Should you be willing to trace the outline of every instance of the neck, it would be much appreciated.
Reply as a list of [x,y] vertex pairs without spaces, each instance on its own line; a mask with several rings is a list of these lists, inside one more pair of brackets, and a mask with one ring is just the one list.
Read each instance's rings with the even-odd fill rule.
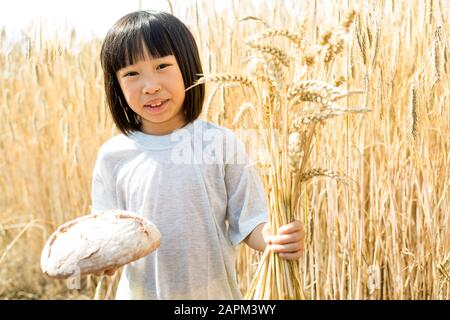
[[159,123],[149,122],[144,120],[144,121],[141,125],[141,131],[147,134],[159,136],[171,134],[174,131],[185,126],[186,125],[186,121],[183,115],[183,117],[171,119],[167,121]]

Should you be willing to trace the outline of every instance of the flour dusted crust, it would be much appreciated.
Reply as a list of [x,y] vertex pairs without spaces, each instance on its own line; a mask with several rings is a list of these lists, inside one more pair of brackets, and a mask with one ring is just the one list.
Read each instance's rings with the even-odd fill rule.
[[58,278],[66,278],[77,274],[81,275],[101,272],[108,269],[117,268],[146,256],[159,247],[161,235],[156,226],[151,222],[128,211],[120,210],[111,210],[95,213],[77,218],[62,225],[52,234],[46,243],[41,255],[41,269],[47,276]]

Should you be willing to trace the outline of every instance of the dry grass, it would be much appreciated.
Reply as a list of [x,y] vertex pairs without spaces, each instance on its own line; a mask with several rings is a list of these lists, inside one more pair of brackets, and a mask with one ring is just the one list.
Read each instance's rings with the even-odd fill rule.
[[[199,43],[206,78],[224,72],[239,76],[248,62],[240,58],[248,55],[259,55],[253,66],[254,81],[241,85],[206,83],[209,93],[208,110],[202,116],[230,128],[256,128],[262,125],[281,130],[286,119],[282,97],[291,78],[296,83],[302,80],[318,80],[339,87],[339,96],[359,87],[365,94],[346,95],[337,101],[322,100],[323,104],[302,100],[290,109],[293,119],[317,119],[311,122],[299,121],[296,140],[310,147],[290,148],[303,159],[308,149],[308,163],[287,155],[276,159],[263,148],[258,152],[259,165],[269,195],[278,182],[271,180],[270,166],[279,163],[300,165],[299,179],[303,181],[298,202],[291,204],[306,225],[306,250],[295,274],[286,275],[300,283],[305,296],[310,299],[450,299],[450,213],[449,198],[450,132],[448,51],[450,47],[449,8],[434,0],[432,6],[416,1],[348,1],[356,12],[354,24],[346,24],[347,1],[336,1],[326,14],[320,0],[295,2],[292,8],[283,7],[278,3],[275,10],[263,1],[258,11],[248,4],[239,6],[235,0],[232,10],[222,13],[214,12],[213,7],[201,2],[186,12],[173,12],[189,25]],[[45,240],[56,226],[76,216],[89,212],[91,172],[98,146],[116,132],[106,109],[98,56],[100,40],[83,43],[73,33],[71,41],[43,41],[30,34],[17,42],[8,53],[3,52],[6,31],[0,32],[0,113],[4,124],[0,133],[0,213],[0,298],[93,298],[98,278],[82,278],[81,291],[68,289],[66,283],[45,279],[39,271],[38,258]],[[263,255],[240,245],[237,266],[242,292],[247,292]],[[373,111],[360,115],[346,115],[323,121],[326,113],[340,112],[347,106],[365,107]],[[254,47],[247,47],[244,40],[266,30],[266,35],[253,38]],[[105,281],[103,294],[117,283],[117,279]],[[284,150],[288,151],[290,136],[285,134]],[[271,67],[264,72],[263,64]],[[256,101],[256,91],[262,98]]]

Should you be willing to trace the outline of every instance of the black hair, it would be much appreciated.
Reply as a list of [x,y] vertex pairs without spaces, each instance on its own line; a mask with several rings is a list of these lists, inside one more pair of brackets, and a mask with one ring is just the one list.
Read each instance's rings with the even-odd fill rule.
[[[128,105],[123,94],[116,76],[117,71],[144,58],[146,48],[154,59],[174,54],[182,74],[185,88],[187,88],[195,83],[203,73],[198,50],[194,37],[184,23],[174,16],[164,12],[138,11],[126,15],[117,21],[108,32],[103,42],[100,55],[102,68],[104,73],[104,83],[107,102],[114,121],[119,130],[126,135],[134,131],[140,130],[141,124],[137,115]],[[205,84],[199,84],[186,92],[183,107],[186,123],[191,122],[198,118],[202,110],[205,93]]]

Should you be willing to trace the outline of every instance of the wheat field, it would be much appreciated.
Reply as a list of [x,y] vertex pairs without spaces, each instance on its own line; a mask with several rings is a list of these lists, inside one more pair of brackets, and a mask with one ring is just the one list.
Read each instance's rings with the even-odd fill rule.
[[[233,1],[229,9],[220,14],[206,1],[199,1],[181,13],[175,1],[168,1],[168,9],[186,23],[197,40],[206,76],[218,74],[240,74],[246,64],[249,48],[245,40],[265,30],[288,30],[297,36],[298,48],[294,52],[292,42],[282,38],[267,38],[263,50],[273,63],[282,63],[294,53],[301,64],[273,76],[280,81],[286,78],[322,81],[342,90],[360,90],[363,94],[345,96],[339,103],[340,107],[363,107],[370,112],[345,114],[328,120],[304,117],[302,121],[315,121],[315,136],[311,144],[310,162],[327,170],[313,172],[303,185],[299,214],[306,227],[306,251],[296,270],[306,299],[450,299],[450,138],[450,64],[450,8],[448,2],[437,0],[418,1],[374,0],[262,2],[258,9],[245,1]],[[106,107],[99,56],[101,39],[80,40],[75,30],[59,30],[56,36],[44,37],[42,25],[33,25],[11,44],[6,41],[8,30],[0,25],[0,112],[2,121],[0,141],[0,299],[92,299],[99,279],[93,276],[83,277],[78,289],[65,282],[44,278],[39,267],[39,258],[44,243],[54,229],[66,221],[90,212],[91,175],[98,148],[108,138],[118,134]],[[254,128],[254,118],[247,113],[254,97],[243,85],[207,82],[207,97],[201,117],[237,131]],[[240,244],[238,248],[237,272],[243,294],[249,289],[262,255]],[[113,298],[118,279],[117,275],[103,282],[104,298]],[[335,42],[350,8],[355,12],[343,42]],[[268,108],[272,126],[284,120],[274,110]],[[288,160],[295,162],[303,155],[299,150]],[[258,161],[258,168],[264,176],[265,161]],[[304,94],[305,108],[315,104]],[[264,179],[266,190],[271,191],[271,179]],[[304,110],[292,108],[292,115],[300,115]],[[335,179],[339,171],[346,179]],[[279,52],[269,47],[284,49]]]

